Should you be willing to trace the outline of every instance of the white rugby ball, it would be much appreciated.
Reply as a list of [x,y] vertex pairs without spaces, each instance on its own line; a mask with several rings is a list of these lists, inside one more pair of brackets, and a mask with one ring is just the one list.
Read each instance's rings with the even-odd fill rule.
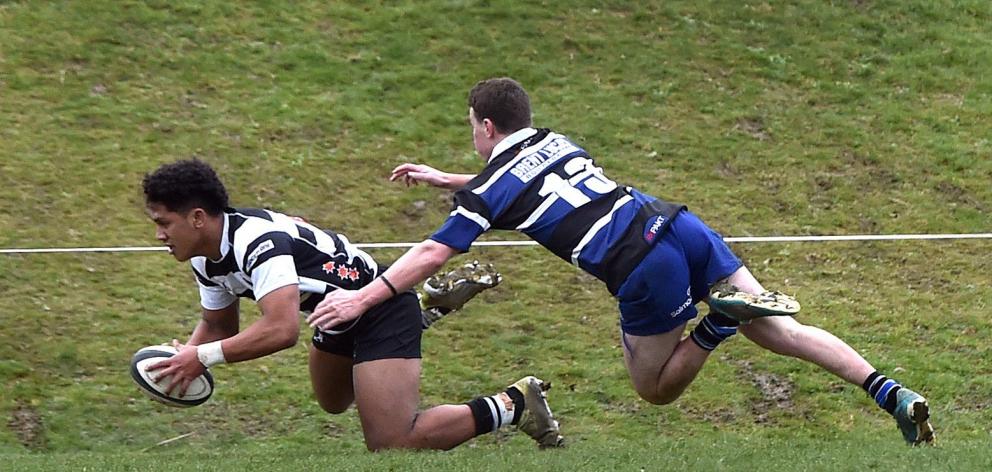
[[176,407],[190,407],[202,404],[208,400],[213,392],[214,383],[212,375],[207,371],[202,375],[192,381],[183,396],[177,396],[175,391],[171,394],[165,394],[171,380],[171,376],[167,376],[155,383],[154,378],[157,371],[146,371],[147,367],[177,354],[177,350],[171,346],[163,345],[145,347],[137,351],[132,358],[130,370],[131,377],[143,392],[151,398],[164,404]]

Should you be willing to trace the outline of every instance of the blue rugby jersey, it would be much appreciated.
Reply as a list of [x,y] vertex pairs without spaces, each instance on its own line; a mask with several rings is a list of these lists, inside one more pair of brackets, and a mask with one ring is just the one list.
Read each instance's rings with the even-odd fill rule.
[[520,231],[565,260],[605,282],[613,295],[683,206],[666,202],[628,187],[620,186],[606,177],[587,152],[562,135],[547,129],[525,128],[507,137],[497,145],[487,166],[464,187],[455,192],[453,210],[442,226],[431,236],[433,240],[464,252],[469,250],[471,243],[483,233],[493,228]]
[[343,235],[321,229],[277,212],[259,209],[241,209],[227,208],[224,213],[224,229],[220,248],[222,256],[217,262],[201,256],[192,258],[190,262],[200,288],[201,304],[205,309],[217,310],[228,306],[241,297],[257,300],[274,290],[287,285],[298,284],[301,296],[300,307],[301,312],[311,312],[326,294],[338,288],[357,289],[369,283],[378,275],[379,267],[371,256],[352,245]]

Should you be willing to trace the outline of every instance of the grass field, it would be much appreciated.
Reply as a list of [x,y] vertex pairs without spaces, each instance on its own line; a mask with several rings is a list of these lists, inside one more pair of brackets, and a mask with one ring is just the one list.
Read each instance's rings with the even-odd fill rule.
[[[196,156],[217,167],[238,206],[266,207],[301,216],[360,242],[418,241],[428,235],[449,211],[450,194],[387,183],[388,170],[410,159],[461,173],[480,169],[465,120],[467,91],[478,79],[513,75],[532,93],[536,124],[564,132],[590,151],[611,178],[688,206],[726,236],[992,232],[992,79],[992,5],[985,1],[540,2],[429,0],[376,2],[0,2],[0,247],[155,246],[154,228],[144,216],[139,179],[161,163]],[[188,269],[164,253],[0,255],[0,460],[3,470],[300,470],[671,469],[768,470],[989,470],[992,466],[992,379],[989,240],[742,244],[733,247],[767,286],[797,294],[805,306],[800,318],[845,338],[878,368],[929,396],[940,447],[907,449],[891,420],[859,390],[806,364],[767,353],[740,338],[722,346],[687,393],[673,405],[655,407],[639,399],[629,385],[618,346],[615,304],[601,285],[538,248],[482,248],[456,260],[481,259],[498,265],[506,282],[424,336],[423,405],[466,401],[532,372],[554,382],[550,401],[572,446],[562,451],[539,451],[521,434],[487,435],[449,453],[365,453],[356,413],[328,416],[313,402],[305,365],[306,343],[256,362],[215,367],[218,391],[205,406],[186,410],[167,409],[144,398],[127,377],[128,358],[138,347],[188,335],[198,317],[198,300]],[[391,262],[401,251],[374,250],[377,259]],[[511,234],[491,234],[489,240],[519,238]]]

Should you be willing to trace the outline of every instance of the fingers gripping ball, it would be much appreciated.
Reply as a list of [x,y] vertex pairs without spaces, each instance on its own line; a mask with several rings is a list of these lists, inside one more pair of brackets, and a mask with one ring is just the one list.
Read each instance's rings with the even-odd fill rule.
[[171,376],[164,377],[156,383],[154,379],[156,371],[145,371],[146,367],[178,354],[177,350],[171,346],[160,345],[145,347],[137,351],[131,359],[130,373],[132,378],[142,391],[152,399],[170,406],[179,407],[190,407],[202,404],[208,400],[213,393],[214,379],[208,370],[202,375],[192,381],[184,394],[180,396],[174,391],[170,394],[165,393],[171,381]]

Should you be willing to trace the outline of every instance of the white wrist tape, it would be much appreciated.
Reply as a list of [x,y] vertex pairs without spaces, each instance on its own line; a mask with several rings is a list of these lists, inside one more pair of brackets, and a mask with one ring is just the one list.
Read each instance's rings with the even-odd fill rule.
[[197,358],[207,368],[217,364],[221,364],[226,362],[220,341],[216,341],[197,346]]

